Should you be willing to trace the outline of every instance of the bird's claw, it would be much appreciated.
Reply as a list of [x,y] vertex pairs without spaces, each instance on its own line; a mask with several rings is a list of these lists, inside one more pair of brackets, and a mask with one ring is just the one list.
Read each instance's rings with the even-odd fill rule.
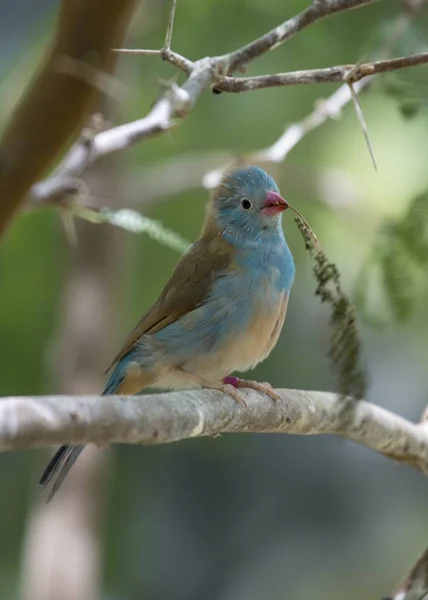
[[235,385],[236,388],[246,388],[253,389],[262,393],[266,395],[276,402],[281,400],[281,398],[277,392],[274,389],[271,384],[267,382],[263,382],[263,383],[251,380],[247,380],[236,378]]
[[218,389],[228,395],[232,397],[237,403],[243,407],[247,407],[247,403],[243,396],[243,394],[238,391],[233,385],[225,383],[224,383],[220,385]]

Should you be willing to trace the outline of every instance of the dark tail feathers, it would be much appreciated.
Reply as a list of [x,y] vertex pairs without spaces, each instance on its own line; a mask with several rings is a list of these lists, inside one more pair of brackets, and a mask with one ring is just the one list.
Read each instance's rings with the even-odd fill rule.
[[74,464],[84,448],[84,445],[64,445],[59,448],[47,466],[40,479],[39,483],[44,490],[53,479],[54,483],[47,499],[47,503],[51,500],[60,487],[71,468]]
[[[45,469],[38,483],[44,491],[51,481],[54,481],[46,502],[48,503],[54,496],[62,484],[65,478],[81,453],[84,448],[84,445],[63,445],[56,452]],[[109,379],[102,395],[114,394],[117,388],[120,384],[122,380],[117,374],[115,369]]]

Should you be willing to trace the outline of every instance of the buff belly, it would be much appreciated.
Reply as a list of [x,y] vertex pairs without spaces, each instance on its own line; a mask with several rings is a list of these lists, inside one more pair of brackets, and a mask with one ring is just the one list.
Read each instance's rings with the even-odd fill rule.
[[[235,371],[243,372],[252,368],[267,357],[276,344],[284,322],[288,300],[288,294],[281,294],[279,301],[273,310],[266,311],[266,309],[256,312],[250,326],[246,330],[244,334],[234,335],[220,348],[213,352],[200,355],[182,365],[183,370],[208,380],[218,381]],[[156,380],[151,386],[167,389],[187,389],[195,387],[194,381],[190,382],[185,374],[178,369],[167,365],[160,367],[156,374]]]

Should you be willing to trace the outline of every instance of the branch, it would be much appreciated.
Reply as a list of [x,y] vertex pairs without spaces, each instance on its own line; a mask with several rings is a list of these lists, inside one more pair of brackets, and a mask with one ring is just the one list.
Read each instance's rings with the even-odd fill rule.
[[311,70],[305,70],[269,75],[250,77],[224,77],[221,83],[216,85],[216,89],[227,92],[238,93],[276,87],[319,83],[356,82],[373,75],[421,65],[428,63],[428,51],[418,54],[354,65],[343,65]]
[[[408,574],[403,582],[399,586],[392,596],[384,600],[428,600],[428,547],[421,557],[417,561]],[[422,415],[420,425],[428,432],[428,405]]]
[[194,437],[215,436],[222,433],[241,432],[307,434],[335,434],[357,442],[398,461],[414,466],[428,474],[428,424],[416,425],[378,406],[365,402],[346,402],[333,393],[278,389],[282,401],[275,404],[272,400],[251,390],[246,391],[247,407],[243,408],[226,395],[210,390],[201,390],[134,397],[63,396],[3,398],[0,403],[0,451],[35,448],[59,443],[93,443],[160,444]]
[[[127,148],[139,141],[166,131],[175,125],[175,119],[186,117],[203,91],[211,86],[215,92],[225,91],[234,93],[279,86],[345,81],[354,85],[355,90],[361,89],[375,74],[427,63],[428,53],[355,65],[344,65],[321,69],[317,69],[254,77],[229,77],[230,73],[243,68],[250,61],[267,51],[275,48],[306,27],[334,13],[360,7],[378,0],[315,0],[308,8],[244,47],[222,56],[204,58],[193,62],[170,49],[176,1],[174,0],[170,13],[164,47],[158,50],[115,49],[116,52],[159,56],[187,74],[188,78],[181,87],[174,82],[168,84],[166,93],[156,102],[147,117],[113,128],[94,136],[89,148],[86,140],[81,140],[73,147],[55,172],[49,179],[33,186],[30,197],[33,206],[55,202],[67,195],[80,193],[80,177],[89,165],[101,157]],[[423,4],[424,0],[409,4],[405,20]],[[327,119],[321,109],[315,117],[316,126]],[[217,184],[222,172],[218,171],[207,187]],[[347,85],[343,105],[351,98]],[[403,20],[398,18],[397,29],[402,29]],[[336,98],[344,99],[344,92],[339,90]],[[260,159],[257,154],[251,158]]]
[[[32,503],[26,529],[21,570],[22,589],[19,600],[95,600],[101,598],[100,585],[101,564],[100,515],[103,511],[105,496],[105,472],[108,468],[109,452],[99,452],[93,445],[77,463],[55,503]],[[67,280],[64,284],[60,327],[51,343],[53,349],[50,379],[55,389],[77,394],[83,390],[95,394],[101,384],[101,374],[109,353],[110,342],[114,328],[117,296],[116,292],[121,272],[120,265],[115,257],[121,254],[124,239],[105,229],[95,229],[88,223],[81,223],[79,230],[79,251],[67,272]],[[86,179],[95,193],[104,194],[108,191],[114,197],[113,207],[121,196],[117,181],[117,161],[110,160],[100,163],[86,174]],[[110,102],[105,102],[107,114],[111,114]],[[66,548],[67,552],[59,552],[57,548]]]
[[[330,118],[337,118],[340,114],[341,109],[351,100],[351,93],[348,85],[344,84],[326,100],[319,100],[316,104],[315,109],[300,122],[289,125],[281,136],[270,146],[255,151],[245,157],[247,162],[257,162],[278,163],[283,161],[291,150],[310,132],[320,126]],[[203,186],[208,189],[213,189],[218,186],[225,171],[230,166],[230,162],[226,162],[221,166],[206,173],[203,178]],[[358,92],[370,82],[368,78],[355,84],[354,89]]]
[[145,118],[100,133],[94,137],[89,153],[86,144],[79,141],[70,151],[51,178],[34,186],[31,191],[30,200],[34,205],[56,201],[65,194],[79,193],[79,179],[86,168],[93,162],[103,156],[122,150],[143,139],[163,132],[173,127],[175,118],[184,118],[194,105],[203,91],[211,86],[217,89],[227,75],[238,69],[242,69],[249,61],[278,46],[306,27],[334,13],[360,7],[379,0],[315,0],[308,8],[244,47],[222,56],[204,58],[193,62],[172,51],[169,46],[171,40],[175,3],[173,2],[168,25],[164,48],[159,50],[143,50],[136,53],[158,55],[186,73],[189,77],[181,87],[172,82],[165,94],[158,100]]
[[276,48],[283,43],[308,26],[317,22],[333,14],[344,11],[361,7],[375,2],[379,0],[314,0],[311,5],[302,12],[273,29],[261,37],[238,50],[218,59],[220,61],[227,64],[227,70],[224,72],[228,74],[241,68],[255,58],[266,52]]
[[412,568],[405,581],[400,585],[398,589],[389,600],[425,600],[428,596],[428,548]]
[[[347,81],[326,100],[318,100],[314,110],[300,122],[292,124],[286,128],[284,132],[271,146],[255,151],[246,157],[247,162],[265,162],[278,163],[283,161],[291,150],[310,132],[324,123],[330,118],[334,119],[338,117],[342,108],[353,99],[350,87]],[[396,18],[390,34],[385,41],[379,52],[380,57],[388,55],[410,24],[416,12],[426,4],[428,0],[408,0],[403,3],[404,10]],[[373,76],[367,73],[368,65],[376,64],[380,65],[392,63],[388,60],[380,60],[373,63],[365,63],[356,67],[346,66],[339,67],[342,80],[344,75],[349,79],[352,75],[365,74],[352,86],[356,95],[372,81]],[[224,172],[230,165],[230,161],[217,168],[207,172],[203,178],[203,185],[210,190],[217,187]],[[320,71],[325,73],[325,69],[319,70],[301,71],[288,74],[300,79],[300,83],[306,83],[303,79],[310,73],[315,74],[314,77],[320,77]],[[335,77],[336,67],[332,67],[330,71],[331,76]],[[258,78],[247,78],[253,81]],[[242,77],[239,81],[246,81]]]
[[[30,188],[44,173],[73,134],[81,127],[89,111],[93,110],[94,103],[105,85],[107,79],[106,74],[113,72],[116,61],[115,55],[111,53],[111,48],[120,43],[132,15],[136,0],[63,0],[54,41],[35,80],[26,91],[0,141],[0,234],[6,227]],[[74,73],[69,73],[72,64]],[[101,77],[94,77],[94,73],[98,73]]]

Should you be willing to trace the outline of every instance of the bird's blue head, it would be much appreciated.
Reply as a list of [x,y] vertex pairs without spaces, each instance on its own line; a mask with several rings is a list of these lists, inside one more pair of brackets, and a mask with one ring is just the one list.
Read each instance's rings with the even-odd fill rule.
[[238,239],[258,240],[276,233],[282,231],[281,225],[282,213],[288,207],[288,203],[281,196],[276,182],[263,170],[255,165],[236,169],[226,174],[213,197],[213,208],[218,226],[225,234]]

